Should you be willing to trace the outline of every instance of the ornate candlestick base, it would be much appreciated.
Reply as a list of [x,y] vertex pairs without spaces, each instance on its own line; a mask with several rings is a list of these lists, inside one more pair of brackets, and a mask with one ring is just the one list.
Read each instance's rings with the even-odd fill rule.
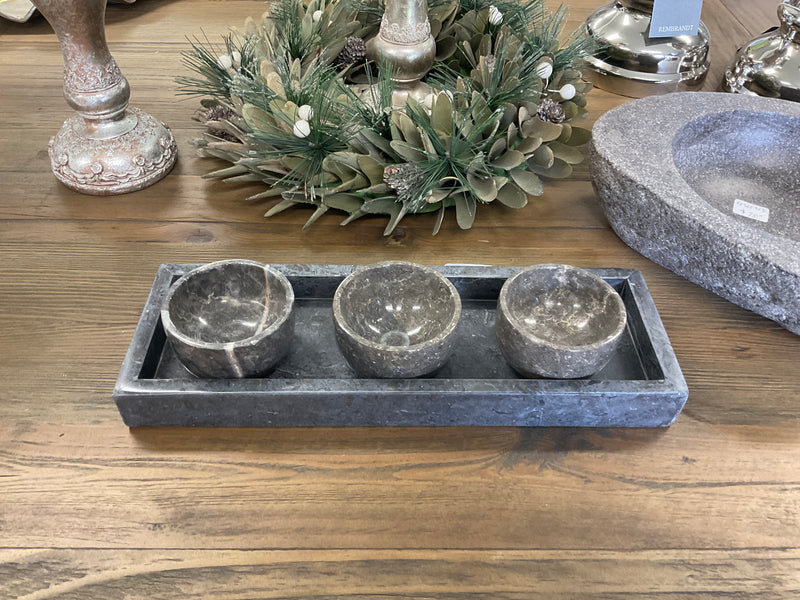
[[383,59],[389,63],[393,70],[392,78],[396,87],[391,100],[394,107],[403,107],[410,96],[420,101],[431,92],[431,87],[421,81],[434,64],[436,49],[427,15],[427,0],[386,0],[386,6],[379,33],[368,45],[368,54],[373,61],[379,62]]
[[65,66],[65,96],[68,103],[78,114],[67,120],[60,131],[50,142],[49,148],[52,168],[57,178],[68,187],[79,192],[96,195],[111,195],[135,191],[148,186],[164,177],[174,165],[177,156],[176,143],[168,128],[145,112],[135,108],[128,108],[129,86],[110,53],[105,40],[104,19],[106,0],[35,0],[34,4],[51,24],[59,39]]
[[134,127],[121,135],[105,139],[95,139],[88,134],[84,119],[77,115],[67,120],[56,136],[51,139],[49,147],[52,169],[56,177],[67,187],[83,193],[95,195],[112,195],[135,191],[151,185],[165,176],[174,165],[176,157],[176,145],[170,130],[147,113],[136,108],[128,107],[126,117],[135,121]]

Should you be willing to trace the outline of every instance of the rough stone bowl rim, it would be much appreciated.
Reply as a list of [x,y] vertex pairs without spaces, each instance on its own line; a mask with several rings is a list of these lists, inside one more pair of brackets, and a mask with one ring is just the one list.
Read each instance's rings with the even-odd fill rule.
[[[279,330],[291,316],[294,309],[294,291],[289,281],[284,274],[268,265],[260,262],[246,259],[226,259],[205,264],[193,269],[181,277],[171,285],[161,305],[161,320],[166,333],[185,345],[198,349],[209,350],[228,350],[241,347],[255,346]],[[258,268],[273,276],[286,293],[286,300],[281,307],[279,316],[270,326],[251,336],[230,342],[203,342],[187,335],[176,327],[171,317],[169,308],[171,301],[175,294],[188,280],[206,272],[215,270],[228,265],[249,266]]]
[[[675,136],[682,127],[710,114],[741,111],[754,112],[767,112],[800,118],[800,103],[767,97],[719,92],[692,91],[652,96],[631,100],[611,109],[599,117],[593,126],[590,156],[590,166],[599,159],[606,160],[613,156],[617,168],[636,184],[656,195],[660,201],[677,212],[685,219],[733,244],[746,244],[749,250],[763,256],[776,267],[791,272],[800,270],[800,243],[785,236],[779,236],[725,214],[702,198],[685,180],[674,164],[672,145]],[[623,149],[610,152],[607,136],[619,131],[620,125],[630,123],[630,113],[644,107],[654,116],[666,111],[667,123],[661,121],[651,125],[642,135],[646,137],[646,147],[636,152],[633,148],[636,144],[630,143]],[[770,244],[772,238],[780,240],[779,244]]]
[[[501,288],[498,298],[498,306],[515,332],[531,343],[558,351],[571,352],[585,352],[604,348],[617,342],[624,332],[627,325],[627,312],[622,299],[615,289],[606,281],[588,270],[571,265],[555,263],[544,263],[524,268],[507,279]],[[590,343],[581,345],[563,344],[540,338],[527,327],[521,323],[516,313],[510,309],[508,302],[513,286],[518,279],[527,275],[534,274],[538,271],[551,271],[561,269],[577,273],[590,279],[594,284],[593,288],[601,290],[612,297],[617,309],[615,313],[618,317],[618,321],[613,332],[602,338]]]
[[[360,266],[341,281],[334,293],[332,304],[333,317],[336,324],[346,335],[361,346],[382,352],[407,353],[434,346],[453,335],[460,320],[462,305],[460,295],[450,280],[440,272],[428,266],[408,261],[397,260],[395,261],[384,261]],[[390,268],[394,266],[405,266],[421,271],[427,275],[443,283],[449,292],[447,299],[452,300],[454,304],[450,319],[442,330],[436,336],[414,344],[403,346],[384,344],[367,339],[354,331],[345,318],[342,308],[341,296],[346,287],[369,271]]]

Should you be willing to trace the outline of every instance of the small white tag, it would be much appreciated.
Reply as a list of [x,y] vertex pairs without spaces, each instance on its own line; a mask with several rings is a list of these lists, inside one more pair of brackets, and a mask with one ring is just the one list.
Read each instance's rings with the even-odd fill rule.
[[702,0],[654,0],[649,31],[649,36],[653,38],[674,37],[686,35],[692,36],[697,35],[702,6]]
[[742,216],[765,223],[769,222],[769,208],[750,203],[736,198],[733,205],[733,213]]

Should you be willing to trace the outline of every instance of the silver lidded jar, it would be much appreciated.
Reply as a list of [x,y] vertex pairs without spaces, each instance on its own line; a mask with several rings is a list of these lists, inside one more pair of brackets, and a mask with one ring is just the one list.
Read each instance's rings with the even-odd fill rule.
[[598,49],[595,54],[586,58],[585,77],[602,89],[626,96],[636,97],[696,89],[703,83],[709,67],[709,53],[710,35],[705,25],[701,21],[696,35],[682,35],[660,38],[651,38],[649,32],[653,10],[653,0],[615,0],[596,9],[586,20],[584,34],[595,42]]

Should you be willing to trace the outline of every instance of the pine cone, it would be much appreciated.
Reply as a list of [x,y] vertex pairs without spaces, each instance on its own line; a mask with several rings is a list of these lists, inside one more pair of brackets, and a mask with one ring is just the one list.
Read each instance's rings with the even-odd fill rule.
[[227,107],[219,105],[215,105],[207,110],[205,115],[206,121],[221,121],[226,120],[230,118],[235,114],[233,110]]
[[383,180],[390,188],[395,190],[399,199],[403,200],[408,197],[410,193],[414,188],[422,179],[422,173],[419,167],[414,164],[408,163],[403,163],[388,166],[384,168]]
[[563,122],[565,119],[565,112],[561,104],[551,99],[544,99],[539,105],[537,111],[538,116],[544,121],[558,124]]
[[[207,122],[219,122],[228,120],[237,114],[231,109],[227,107],[219,105],[215,105],[207,110],[205,114],[205,118]],[[213,130],[215,136],[227,141],[239,143],[240,140],[227,131],[211,125],[207,125]]]
[[333,62],[333,66],[338,69],[348,67],[365,59],[366,55],[366,46],[365,42],[362,38],[354,36],[348,36],[344,46]]

